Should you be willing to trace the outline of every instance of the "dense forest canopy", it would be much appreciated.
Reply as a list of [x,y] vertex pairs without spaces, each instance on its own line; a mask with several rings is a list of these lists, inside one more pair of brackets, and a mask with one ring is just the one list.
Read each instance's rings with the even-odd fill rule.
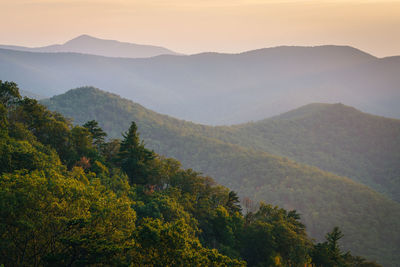
[[137,124],[133,121],[121,140],[107,139],[105,133],[94,120],[89,120],[82,126],[75,125],[58,113],[50,111],[35,100],[21,97],[15,83],[0,81],[0,237],[0,263],[9,266],[181,266],[380,266],[342,250],[338,243],[343,234],[337,227],[327,234],[324,242],[316,243],[308,237],[298,212],[263,203],[255,210],[242,211],[237,194],[229,189],[215,183],[212,178],[200,174],[190,169],[183,169],[178,161],[163,157],[148,149],[140,139]]
[[[261,141],[256,134],[260,132],[257,128],[251,136],[255,137],[252,144],[243,132],[247,134],[246,125],[230,127],[211,127],[187,122],[156,113],[130,101],[91,87],[86,87],[69,91],[69,92],[42,102],[52,110],[55,110],[74,120],[77,125],[82,125],[87,121],[95,118],[110,137],[121,137],[121,133],[130,127],[130,121],[136,122],[146,146],[153,149],[159,154],[178,159],[185,167],[200,171],[215,178],[217,182],[234,190],[243,198],[248,197],[256,203],[262,201],[290,210],[295,209],[302,215],[301,221],[306,225],[308,234],[320,242],[324,240],[325,233],[338,225],[345,235],[341,241],[343,248],[355,254],[377,260],[386,266],[395,266],[400,260],[398,252],[400,235],[400,205],[375,192],[369,188],[347,178],[338,176],[316,168],[297,163],[290,159],[273,155],[261,149],[256,150],[251,146]],[[371,124],[377,127],[388,128],[386,119],[374,118],[379,122]],[[374,146],[374,140],[379,140],[379,134],[371,134],[370,145]],[[296,135],[296,127],[288,128],[287,136]],[[329,151],[325,150],[325,157],[321,153],[321,162],[328,160]],[[343,113],[339,120],[351,123]],[[364,121],[370,121],[368,114],[361,114]],[[359,117],[359,112],[347,114],[351,117]],[[321,114],[335,114],[328,109]],[[301,129],[301,123],[286,123],[290,125],[297,125]],[[306,109],[310,112],[316,107],[312,105]],[[292,146],[292,150],[297,150],[303,146]],[[396,149],[386,151],[393,155]],[[346,132],[344,128],[335,135]],[[394,138],[392,149],[397,146]],[[377,153],[381,153],[383,149],[377,148]],[[306,154],[306,149],[301,149],[302,154]],[[398,120],[388,120],[396,124]],[[344,142],[347,134],[342,134]],[[375,130],[371,133],[379,132],[379,128]],[[385,144],[390,141],[380,140]],[[333,108],[337,105],[326,105]],[[339,111],[343,109],[339,104]],[[278,125],[274,129],[280,129]]]
[[[227,128],[222,127],[208,134],[225,141],[287,157],[302,163],[315,166],[321,169],[347,177],[364,184],[398,202],[400,201],[400,120],[381,117],[360,112],[354,108],[339,104],[311,104],[275,117],[257,122],[243,124]],[[217,131],[229,131],[230,134],[220,134],[216,136]]]
[[65,94],[43,101],[50,109],[58,111],[67,116],[74,119],[75,123],[82,124],[91,117],[95,117],[111,137],[120,137],[123,130],[128,127],[129,117],[135,118],[142,127],[141,131],[146,142],[157,151],[156,140],[162,140],[163,136],[154,136],[155,127],[162,128],[158,131],[173,130],[188,135],[198,135],[236,145],[281,156],[343,176],[368,186],[394,200],[400,201],[400,164],[400,120],[381,117],[363,113],[351,107],[340,104],[311,104],[269,119],[239,125],[214,127],[190,123],[163,116],[111,94],[107,94],[92,88],[81,89],[76,91],[72,90]]

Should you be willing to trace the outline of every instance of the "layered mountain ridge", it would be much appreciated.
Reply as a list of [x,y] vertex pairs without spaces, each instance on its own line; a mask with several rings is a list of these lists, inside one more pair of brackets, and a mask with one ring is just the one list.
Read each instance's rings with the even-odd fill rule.
[[[398,218],[400,214],[400,204],[390,200],[360,183],[302,164],[297,163],[290,159],[272,154],[254,146],[248,140],[240,138],[241,142],[236,142],[241,135],[241,131],[249,131],[254,125],[241,125],[230,127],[209,127],[179,120],[147,110],[143,106],[109,93],[88,87],[69,91],[65,94],[43,101],[48,107],[74,119],[79,125],[94,118],[113,137],[120,137],[122,132],[131,121],[135,121],[138,125],[141,136],[147,145],[159,153],[180,160],[184,165],[212,176],[220,183],[239,192],[242,197],[246,196],[258,201],[264,201],[300,212],[310,234],[320,240],[324,233],[336,225],[342,228],[345,235],[350,235],[344,241],[344,248],[352,248],[353,252],[392,266],[398,260],[396,252],[398,248],[399,232]],[[292,120],[305,117],[314,113],[321,114],[325,105],[315,104],[299,110],[281,115],[281,119]],[[326,105],[335,108],[343,109],[342,105]],[[397,125],[398,121],[394,120],[393,125]],[[255,131],[254,137],[260,133]],[[385,124],[389,119],[383,119]],[[276,122],[278,118],[271,118]]]
[[163,47],[150,45],[145,45],[123,42],[112,40],[107,40],[94,37],[84,34],[70,40],[63,44],[59,44],[33,48],[20,46],[6,45],[0,45],[0,48],[29,52],[38,52],[49,53],[70,52],[88,54],[111,57],[142,58],[151,57],[166,54],[176,55],[179,54]]
[[263,119],[314,102],[334,103],[341,102],[366,112],[400,119],[400,109],[397,101],[400,97],[400,57],[378,58],[348,46],[320,46],[316,47],[281,47],[261,49],[238,54],[205,53],[188,56],[165,55],[149,58],[136,59],[103,57],[71,53],[34,53],[0,49],[0,79],[16,81],[22,89],[28,90],[39,95],[50,96],[66,92],[68,89],[86,85],[92,85],[120,95],[143,104],[153,110],[179,118],[205,124],[222,125],[241,123]]

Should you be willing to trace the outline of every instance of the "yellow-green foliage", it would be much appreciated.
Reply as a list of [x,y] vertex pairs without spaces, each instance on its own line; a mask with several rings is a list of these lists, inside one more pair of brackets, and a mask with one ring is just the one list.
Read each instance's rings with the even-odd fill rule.
[[[315,244],[307,235],[298,213],[261,203],[259,210],[242,215],[237,193],[217,184],[209,177],[201,175],[191,169],[182,169],[178,161],[162,157],[150,150],[140,141],[135,122],[130,126],[122,141],[114,140],[106,143],[101,128],[93,121],[82,126],[73,126],[59,114],[51,112],[32,99],[23,99],[13,91],[15,85],[7,84],[3,87],[0,80],[1,89],[0,102],[2,129],[0,137],[1,159],[5,163],[0,171],[0,263],[8,266],[236,266],[304,266],[311,263],[330,262],[334,265],[353,266],[349,263],[359,259],[337,249],[330,249],[330,235],[325,243]],[[239,168],[231,183],[244,192],[241,186],[247,186],[254,182],[248,179],[242,183],[236,177],[244,175],[253,160],[259,164],[275,162],[282,170],[273,169],[278,174],[307,176],[324,179],[324,183],[338,185],[347,179],[334,176],[324,178],[324,173],[308,168],[303,174],[295,163],[281,164],[281,158],[269,158],[259,153],[255,159],[252,153],[222,142],[205,139],[197,139],[192,135],[187,135],[186,151],[177,150],[171,144],[179,144],[179,138],[171,138],[168,146],[183,154],[196,151],[199,167],[207,164],[215,171],[222,170],[222,181],[230,181],[225,172],[230,168]],[[285,187],[284,179],[273,177],[276,188]],[[213,148],[220,152],[212,154],[206,152]],[[221,161],[221,154],[227,161]],[[261,165],[252,165],[261,169]],[[231,151],[238,151],[237,156]]]
[[[207,186],[209,179],[181,169],[179,163],[169,159],[155,158],[146,163],[157,172],[159,179],[153,173],[141,172],[140,168],[147,169],[147,165],[137,166],[137,172],[143,173],[145,181],[139,185],[134,183],[119,167],[124,155],[115,155],[107,161],[103,154],[104,142],[97,142],[86,127],[72,127],[60,116],[47,111],[44,107],[31,100],[20,98],[17,94],[6,110],[1,102],[0,107],[3,124],[0,139],[1,164],[0,175],[0,264],[7,266],[46,266],[50,265],[71,266],[246,266],[244,261],[223,255],[215,248],[209,248],[199,240],[199,221],[195,216],[200,208],[194,207],[186,207],[187,196],[220,199],[227,199],[228,189],[216,191],[211,186]],[[60,134],[65,142],[54,143],[49,133],[54,129],[53,123],[57,125]],[[206,212],[212,212],[211,204],[204,200],[202,208]],[[184,186],[185,177],[192,180],[190,189]],[[135,150],[127,158],[134,157]],[[197,189],[206,187],[210,190]]]
[[[289,209],[296,209],[301,215],[310,235],[318,240],[323,240],[325,234],[335,226],[339,226],[345,234],[342,241],[343,247],[359,255],[378,260],[388,266],[393,265],[400,261],[399,255],[400,221],[400,204],[395,202],[359,183],[319,169],[294,162],[291,158],[326,169],[326,165],[339,167],[327,169],[342,174],[353,174],[353,179],[372,186],[382,181],[380,192],[399,192],[395,185],[397,174],[399,170],[395,155],[399,155],[399,140],[395,139],[399,124],[397,120],[382,119],[357,112],[342,105],[326,106],[312,105],[296,112],[292,115],[262,122],[230,127],[212,127],[190,123],[155,113],[125,99],[93,88],[80,88],[44,101],[48,107],[74,119],[75,123],[82,124],[95,118],[111,137],[120,137],[122,132],[129,128],[131,121],[135,121],[146,146],[163,155],[176,158],[187,168],[191,168],[216,178],[217,182],[238,192],[241,197],[248,197],[256,201],[263,201]],[[381,173],[377,182],[369,183],[377,173]],[[371,151],[361,151],[360,148],[370,148]],[[268,152],[289,157],[274,156]],[[341,137],[344,145],[338,145]],[[388,160],[377,161],[380,157]],[[351,149],[345,152],[346,145]],[[316,137],[309,133],[314,132]]]

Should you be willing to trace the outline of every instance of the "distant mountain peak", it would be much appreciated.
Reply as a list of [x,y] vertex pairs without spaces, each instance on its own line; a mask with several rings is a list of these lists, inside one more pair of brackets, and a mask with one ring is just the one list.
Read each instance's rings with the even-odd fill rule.
[[108,92],[104,91],[96,87],[92,86],[82,86],[84,87],[80,87],[72,89],[71,89],[64,93],[66,95],[73,95],[77,94],[82,95],[82,94],[89,95],[97,94],[107,96],[115,95],[116,96],[118,95]]
[[98,38],[87,34],[82,34],[62,44],[49,45],[49,46],[33,48],[14,46],[0,46],[0,48],[3,48],[15,50],[33,52],[45,52],[50,53],[67,52],[96,55],[109,57],[132,58],[144,58],[153,57],[161,55],[177,55],[179,54],[166,48],[158,46],[138,44]]
[[87,34],[84,34],[80,35],[73,39],[91,38],[89,39],[98,39],[98,38],[91,36]]
[[346,117],[351,114],[362,114],[363,112],[351,106],[346,105],[342,103],[311,103],[289,111],[273,117],[262,120],[260,122],[264,122],[269,121],[272,119],[278,119],[291,120],[302,119],[306,117],[312,117],[318,114],[323,114],[327,115],[329,114],[338,116],[341,114]]
[[87,34],[83,34],[81,35],[80,35],[64,43],[66,44],[72,42],[78,41],[95,40],[103,40],[89,35]]
[[312,103],[299,108],[300,109],[304,109],[311,108],[309,109],[315,108],[319,108],[320,111],[327,110],[325,111],[330,111],[334,110],[338,111],[339,110],[343,110],[348,112],[350,111],[361,112],[361,111],[351,106],[343,104],[344,103],[339,102],[337,103]]
[[377,59],[376,57],[372,55],[354,47],[346,45],[320,45],[316,46],[280,46],[264,48],[242,52],[238,55],[247,56],[252,55],[258,57],[263,55],[267,55],[272,58],[274,57],[285,58],[289,59],[294,57],[315,58],[324,58],[331,57],[331,61],[332,60],[347,58],[350,60],[357,60],[362,62]]

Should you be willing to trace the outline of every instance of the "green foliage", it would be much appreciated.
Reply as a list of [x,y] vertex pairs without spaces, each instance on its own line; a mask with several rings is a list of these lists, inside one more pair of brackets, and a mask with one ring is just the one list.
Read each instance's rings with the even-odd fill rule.
[[238,266],[245,266],[244,262],[233,260],[225,256],[220,255],[216,250],[208,249],[202,247],[199,241],[195,239],[193,229],[186,224],[183,220],[178,220],[171,222],[164,223],[158,219],[145,218],[138,230],[139,234],[138,238],[141,245],[140,250],[141,254],[147,256],[140,261],[140,265],[157,266]]
[[306,234],[304,225],[298,221],[300,217],[295,211],[286,212],[286,210],[261,203],[259,210],[255,213],[250,213],[246,215],[246,222],[243,234],[243,250],[244,258],[250,266],[275,266],[277,258],[283,266],[305,266],[310,260],[309,251],[311,247],[311,243]]
[[0,225],[1,247],[0,261],[9,266],[22,266],[31,265],[38,266],[51,264],[72,265],[82,265],[99,263],[108,264],[122,260],[121,253],[134,244],[133,240],[126,239],[135,228],[135,212],[130,209],[131,201],[125,197],[118,198],[110,191],[105,189],[96,179],[89,181],[81,169],[76,169],[64,175],[56,170],[48,169],[44,172],[34,171],[24,174],[2,174],[0,182],[0,206],[1,218]]
[[[160,154],[178,159],[184,167],[194,169],[216,178],[217,182],[236,191],[241,198],[247,197],[256,201],[261,201],[299,212],[310,236],[320,241],[324,238],[325,233],[338,225],[345,235],[342,240],[343,247],[353,253],[367,257],[391,266],[400,261],[398,253],[400,233],[400,205],[388,199],[384,196],[359,183],[316,168],[297,163],[290,159],[269,154],[268,152],[297,159],[297,156],[339,166],[341,161],[347,169],[360,173],[359,177],[368,177],[380,169],[379,179],[386,187],[396,191],[394,184],[385,182],[387,177],[398,177],[395,153],[399,143],[397,131],[398,121],[384,119],[347,111],[340,104],[337,112],[327,114],[318,107],[310,112],[300,112],[300,117],[304,116],[304,120],[283,117],[269,121],[230,127],[209,127],[179,120],[150,111],[137,104],[114,95],[92,88],[80,88],[44,101],[48,107],[74,119],[76,124],[82,124],[89,120],[95,119],[112,138],[120,138],[122,132],[129,128],[130,121],[135,121],[147,146]],[[157,189],[170,186],[182,190],[180,201],[197,219],[202,230],[199,236],[201,243],[229,254],[234,255],[216,235],[210,219],[217,215],[200,208],[209,205],[215,210],[221,204],[230,214],[234,214],[227,197],[213,199],[200,187],[196,187],[198,174],[178,171],[178,164],[170,159],[168,163],[151,161],[153,165],[161,164],[162,171],[151,184]],[[118,141],[105,144],[110,148],[104,150],[104,158],[112,159],[119,150]],[[388,165],[374,165],[380,156],[388,160],[379,161]],[[314,137],[309,131],[319,129],[318,136]],[[303,162],[325,168],[310,161],[298,160]],[[365,156],[371,159],[367,162],[359,159]],[[351,151],[345,152],[344,147],[352,147]],[[370,157],[373,150],[377,151],[376,156]],[[339,149],[330,155],[331,148]],[[113,166],[107,159],[104,165]],[[379,135],[380,129],[385,129],[383,135]],[[315,114],[321,114],[314,121]],[[383,151],[390,151],[386,156]],[[371,147],[368,151],[361,149]],[[349,115],[351,120],[345,120]],[[281,261],[279,257],[273,260]]]
[[[231,258],[212,248],[206,246],[200,242],[199,214],[203,212],[212,213],[213,206],[203,200],[201,207],[192,205],[194,198],[206,193],[212,199],[228,199],[228,190],[215,185],[210,179],[193,172],[182,170],[178,161],[162,158],[146,148],[138,138],[134,122],[123,141],[115,140],[105,143],[103,132],[93,120],[83,127],[77,126],[73,127],[59,114],[51,112],[33,100],[25,98],[14,102],[8,100],[6,109],[0,104],[2,131],[0,139],[0,263],[6,266],[210,266],[246,266],[237,252],[235,258]],[[128,164],[119,164],[126,159],[131,163],[136,163],[133,168],[127,168]],[[54,138],[62,137],[60,143],[53,141],[51,134],[60,131]],[[123,169],[115,168],[116,161]],[[236,212],[235,216],[240,218],[240,214]]]
[[4,136],[8,134],[8,127],[7,114],[7,110],[3,104],[0,104],[0,136]]
[[[276,154],[340,175],[348,177],[372,188],[399,202],[400,198],[400,170],[398,162],[400,161],[400,120],[375,116],[363,113],[353,108],[340,104],[311,104],[278,116],[257,122],[240,125],[229,128],[217,128],[214,133],[210,132],[208,136],[214,136],[224,141],[239,144],[243,146]],[[224,130],[230,134],[223,134]],[[223,133],[216,136],[216,132]]]
[[311,253],[312,259],[312,264],[317,267],[330,267],[343,266],[366,267],[374,267],[379,266],[376,262],[369,262],[362,258],[357,256],[352,256],[349,252],[343,253],[340,248],[338,242],[343,236],[342,232],[340,231],[338,227],[334,227],[332,231],[326,234],[326,241],[322,243],[315,244]]
[[54,112],[51,112],[41,105],[34,99],[24,98],[15,106],[15,110],[10,110],[9,118],[14,122],[11,126],[10,136],[17,138],[24,138],[24,136],[19,133],[24,129],[28,130],[30,135],[34,136],[38,141],[45,145],[48,145],[55,149],[64,163],[71,165],[70,163],[73,159],[73,152],[69,144],[71,136],[70,129],[71,126],[69,122],[59,114]]
[[[103,132],[93,120],[82,126],[72,126],[59,114],[50,112],[35,101],[26,98],[12,104],[8,110],[1,113],[6,130],[0,137],[1,168],[0,177],[0,262],[8,266],[236,266],[303,266],[312,262],[342,259],[346,267],[356,263],[369,264],[364,259],[340,252],[337,243],[341,236],[338,230],[328,234],[326,243],[313,245],[296,211],[289,211],[261,203],[258,211],[242,216],[238,196],[235,192],[216,184],[210,177],[204,176],[190,169],[184,170],[178,161],[162,157],[147,149],[139,138],[136,124],[132,123],[122,141],[114,140],[105,143]],[[55,137],[62,143],[54,142],[50,134],[55,132],[61,133]]]
[[139,141],[139,137],[137,133],[137,126],[133,121],[128,132],[123,135],[123,139],[121,143],[117,161],[121,167],[123,171],[127,174],[132,184],[143,184],[150,183],[152,179],[157,176],[157,170],[151,164],[155,157],[155,153],[149,150],[144,147],[144,143]]
[[18,170],[23,170],[30,171],[38,169],[39,170],[43,170],[48,166],[55,165],[59,165],[59,160],[57,155],[50,148],[46,147],[39,143],[35,142],[32,144],[26,141],[22,141],[16,140],[12,138],[5,138],[0,140],[0,174],[5,173],[12,172]]
[[9,82],[0,80],[0,102],[3,106],[8,107],[14,104],[20,100],[21,98],[17,84],[13,82]]
[[107,135],[99,126],[97,121],[93,120],[92,120],[87,122],[82,126],[86,128],[87,128],[90,133],[91,133],[93,141],[93,145],[95,145],[99,151],[103,147],[105,142],[105,138]]
[[326,235],[326,242],[316,244],[312,253],[313,262],[317,267],[321,266],[328,267],[333,266],[331,267],[338,266],[345,266],[344,257],[341,252],[338,242],[343,236],[343,235],[337,226],[332,231]]
[[240,203],[239,197],[235,191],[230,191],[228,197],[228,201],[227,199],[226,206],[227,206],[230,213],[241,212],[242,210]]

